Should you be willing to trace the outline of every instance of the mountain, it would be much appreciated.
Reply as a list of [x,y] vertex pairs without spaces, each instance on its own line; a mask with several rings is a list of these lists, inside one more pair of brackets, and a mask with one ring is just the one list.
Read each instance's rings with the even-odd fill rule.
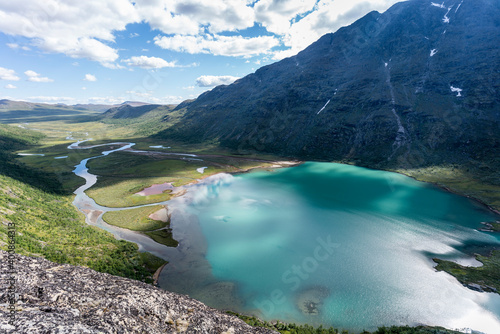
[[115,105],[97,104],[76,104],[71,106],[74,107],[72,108],[83,110],[87,110],[99,112],[104,112],[114,107],[118,106],[120,105]]
[[21,110],[30,110],[40,108],[38,109],[60,108],[71,108],[66,105],[60,104],[54,104],[36,103],[21,101],[14,101],[6,99],[2,99],[1,101],[0,99],[0,109],[7,110],[12,110],[16,109]]
[[[498,156],[500,145],[500,79],[500,0],[446,0],[441,5],[425,0],[411,0],[395,4],[384,13],[371,12],[351,25],[323,37],[295,56],[264,67],[228,86],[219,86],[199,96],[196,100],[180,104],[173,112],[183,115],[175,125],[159,133],[159,137],[192,142],[215,140],[223,146],[242,152],[250,150],[308,159],[341,160],[376,167],[412,167],[432,164],[461,162],[470,160],[500,163]],[[171,122],[168,114],[164,121]]]
[[149,103],[142,102],[138,101],[126,101],[121,104],[122,105],[129,105],[135,107],[149,105]]
[[23,101],[14,101],[6,99],[2,99],[0,102],[0,109],[9,110],[22,110],[45,109],[52,109],[56,108],[67,109],[86,110],[99,112],[103,112],[108,110],[112,108],[123,106],[130,106],[134,107],[150,105],[151,104],[143,102],[135,101],[126,101],[120,104],[81,104],[69,105],[58,103],[60,104],[35,103]]
[[92,109],[79,108],[62,104],[54,104],[36,103],[21,101],[15,101],[4,99],[0,100],[0,123],[19,123],[47,121],[54,121],[69,117],[89,117],[99,112]]
[[178,120],[172,110],[177,106],[173,105],[137,104],[139,103],[129,104],[127,102],[119,106],[111,108],[97,117],[97,119],[105,123],[126,127],[130,130],[134,130],[136,135],[147,136],[154,134],[163,130],[172,124],[169,122],[163,122],[162,120],[167,113],[174,120]]
[[150,104],[134,105],[126,103],[126,102],[118,106],[113,107],[109,109],[104,113],[102,115],[103,118],[112,118],[116,119],[129,118],[137,118],[143,116],[149,112],[163,106],[160,105]]

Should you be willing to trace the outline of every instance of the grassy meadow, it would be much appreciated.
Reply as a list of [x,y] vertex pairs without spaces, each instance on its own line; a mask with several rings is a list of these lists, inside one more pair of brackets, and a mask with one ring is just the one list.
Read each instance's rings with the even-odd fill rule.
[[436,270],[440,271],[444,271],[456,277],[458,281],[465,285],[472,284],[477,284],[483,287],[484,290],[492,292],[496,292],[500,291],[500,250],[495,250],[488,256],[476,255],[476,259],[484,265],[480,267],[468,267],[462,266],[453,262],[439,259],[433,259],[437,263]]
[[476,199],[496,210],[500,212],[500,172],[491,170],[488,167],[472,165],[469,166],[457,166],[451,165],[441,166],[437,166],[415,169],[399,169],[395,171],[415,178],[420,181],[432,183],[449,190],[457,194]]

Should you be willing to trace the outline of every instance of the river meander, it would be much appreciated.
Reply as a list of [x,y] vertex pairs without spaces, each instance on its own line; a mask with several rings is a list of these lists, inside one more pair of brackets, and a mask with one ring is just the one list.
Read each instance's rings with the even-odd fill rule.
[[[176,249],[160,245],[140,234],[106,225],[100,216],[94,223],[119,237],[138,243],[142,251],[148,251],[169,261],[160,277],[159,284],[164,289],[187,294],[215,307],[253,314],[265,319],[330,326],[360,331],[384,325],[434,325],[452,328],[470,328],[492,334],[500,332],[500,295],[475,292],[464,287],[448,274],[434,271],[432,257],[455,260],[468,265],[479,265],[470,254],[500,245],[499,235],[478,231],[482,221],[493,221],[496,217],[475,202],[401,175],[340,164],[307,162],[299,166],[237,175],[218,174],[186,187],[188,193],[165,203],[172,212],[172,227],[174,236],[180,243]],[[74,171],[88,181],[76,193],[75,205],[81,209],[102,211],[117,210],[98,206],[84,193],[95,176],[85,171],[85,160]]]

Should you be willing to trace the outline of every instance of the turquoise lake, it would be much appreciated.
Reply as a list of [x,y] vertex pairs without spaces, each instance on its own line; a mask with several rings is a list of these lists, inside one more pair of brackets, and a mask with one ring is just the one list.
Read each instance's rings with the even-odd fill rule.
[[221,174],[210,177],[189,189],[187,194],[168,203],[173,212],[173,231],[180,244],[160,278],[160,287],[187,294],[215,307],[256,315],[264,319],[332,326],[356,331],[371,330],[383,325],[435,325],[458,329],[470,328],[487,333],[500,333],[500,295],[475,292],[464,287],[448,274],[435,271],[433,257],[453,260],[466,265],[480,265],[471,255],[476,252],[487,252],[491,247],[500,245],[499,235],[478,231],[482,223],[499,219],[477,203],[398,174],[339,164],[307,162],[299,166],[268,171],[257,171],[236,176]]

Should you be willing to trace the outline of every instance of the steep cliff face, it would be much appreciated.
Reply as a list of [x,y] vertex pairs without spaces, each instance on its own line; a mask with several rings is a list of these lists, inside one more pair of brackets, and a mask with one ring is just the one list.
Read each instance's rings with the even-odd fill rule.
[[458,162],[470,159],[492,162],[495,158],[494,151],[500,149],[500,2],[493,0],[446,0],[439,4],[426,0],[410,0],[395,5],[382,14],[373,11],[350,26],[325,36],[295,56],[262,68],[228,86],[218,86],[192,102],[180,104],[177,108],[185,113],[176,126],[159,134],[165,138],[192,141],[218,140],[222,145],[239,151],[254,150],[304,158],[347,160],[375,166],[418,166],[446,162]]
[[18,302],[16,306],[15,321],[17,329],[9,325],[8,311],[10,279],[8,253],[0,250],[0,274],[1,282],[0,307],[0,332],[5,333],[160,333],[218,333],[275,333],[267,329],[251,327],[235,317],[222,313],[186,296],[168,292],[141,282],[97,272],[87,268],[58,264],[39,258],[33,258],[16,255],[13,260],[16,282],[14,291]]

